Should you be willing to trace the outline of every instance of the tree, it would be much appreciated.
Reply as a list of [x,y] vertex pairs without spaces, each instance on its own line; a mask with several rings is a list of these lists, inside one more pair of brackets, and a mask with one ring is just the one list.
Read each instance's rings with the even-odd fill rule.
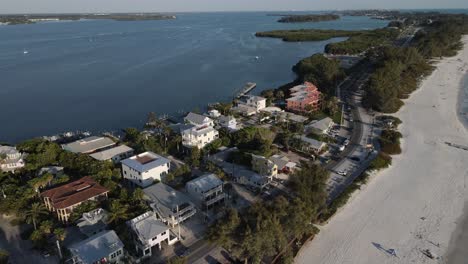
[[49,220],[47,220],[42,222],[41,223],[39,229],[43,234],[50,234],[52,231],[53,226],[53,222]]
[[175,256],[177,257],[174,257],[169,260],[168,260],[167,264],[186,264],[187,262],[187,258],[185,257],[181,257]]
[[196,148],[198,147],[193,147],[190,151],[190,155],[189,162],[192,166],[197,167],[200,165],[201,153],[200,149]]
[[37,230],[37,221],[43,216],[47,215],[48,213],[47,209],[42,203],[34,202],[36,203],[32,203],[30,208],[25,212],[25,218],[27,222],[27,223],[31,224],[32,223],[34,227],[34,230]]
[[7,264],[8,262],[9,256],[9,252],[5,250],[1,249],[0,250],[0,264]]
[[55,228],[53,233],[54,233],[55,236],[57,240],[60,240],[58,241],[63,242],[65,239],[67,234],[65,229],[63,228]]
[[108,219],[109,223],[119,224],[123,219],[124,220],[128,219],[128,206],[126,205],[121,204],[119,201],[115,200],[111,202],[110,207],[109,217]]

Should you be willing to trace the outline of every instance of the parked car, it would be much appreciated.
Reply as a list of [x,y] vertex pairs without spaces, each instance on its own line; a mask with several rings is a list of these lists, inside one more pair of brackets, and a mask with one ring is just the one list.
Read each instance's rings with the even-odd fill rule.
[[360,158],[356,156],[353,156],[349,158],[354,161],[360,162],[362,160]]
[[338,174],[342,176],[346,176],[347,174],[347,172],[345,171],[337,171]]

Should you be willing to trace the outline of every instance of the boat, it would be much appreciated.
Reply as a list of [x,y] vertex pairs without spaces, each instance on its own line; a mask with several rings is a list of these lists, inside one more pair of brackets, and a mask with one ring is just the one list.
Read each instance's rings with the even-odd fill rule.
[[30,52],[26,50],[25,51],[24,49],[23,54],[28,54]]
[[258,60],[261,58],[259,56],[255,56],[255,59]]

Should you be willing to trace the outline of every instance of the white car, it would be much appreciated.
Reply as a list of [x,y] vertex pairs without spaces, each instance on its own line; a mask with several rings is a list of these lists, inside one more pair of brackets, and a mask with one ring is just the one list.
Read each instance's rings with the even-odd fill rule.
[[337,171],[338,174],[342,176],[346,176],[347,174],[347,172],[345,171]]
[[345,150],[345,145],[340,145],[339,148],[340,153],[341,152]]
[[351,142],[347,139],[346,139],[343,144],[345,145],[343,146],[346,146]]

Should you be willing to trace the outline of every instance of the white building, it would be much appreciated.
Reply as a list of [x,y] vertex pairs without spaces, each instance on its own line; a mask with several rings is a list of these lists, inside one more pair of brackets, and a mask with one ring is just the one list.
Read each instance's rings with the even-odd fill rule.
[[67,261],[67,263],[80,264],[110,263],[124,263],[123,259],[124,255],[124,246],[122,242],[114,231],[110,230],[101,232],[87,239],[69,246],[68,248],[71,254],[71,259]]
[[310,138],[304,135],[297,135],[295,138],[301,142],[301,147],[299,148],[303,151],[313,152],[313,153],[317,154],[321,152],[326,145],[326,143]]
[[220,116],[218,120],[219,125],[222,127],[227,128],[231,130],[236,130],[237,128],[237,120],[232,116]]
[[195,126],[190,126],[181,130],[182,138],[182,144],[186,147],[193,148],[191,147],[196,147],[200,149],[204,148],[208,144],[219,138],[219,132],[211,126],[206,125],[201,127]]
[[177,237],[171,234],[169,227],[159,220],[157,218],[154,212],[149,211],[131,220],[127,221],[127,225],[131,228],[132,232],[135,248],[139,256],[143,257],[148,257],[152,256],[152,248],[157,246],[160,251],[164,242],[171,245],[178,241]]
[[328,133],[328,132],[333,125],[333,121],[331,118],[327,117],[320,120],[315,120],[311,122],[307,125],[305,127],[305,131],[308,133],[312,132],[318,134],[324,134]]
[[104,161],[114,161],[112,162],[117,163],[119,162],[123,159],[125,159],[133,155],[134,155],[134,150],[131,148],[125,145],[121,145],[112,148],[94,153],[90,155],[93,158],[97,160]]
[[219,111],[215,109],[210,110],[208,111],[208,115],[211,117],[216,118],[220,117],[221,115]]
[[246,95],[245,97],[245,101],[241,103],[256,109],[256,111],[259,111],[265,108],[266,108],[266,98],[258,96],[252,95]]
[[18,151],[17,151],[15,147],[7,146],[0,146],[0,169],[3,171],[13,171],[13,172],[18,169],[22,168],[26,165],[23,159],[23,154]]
[[185,123],[193,125],[197,127],[202,127],[209,126],[213,127],[214,125],[214,123],[212,119],[206,116],[190,112],[184,119]]
[[206,174],[190,181],[186,183],[186,189],[190,196],[196,200],[198,204],[202,206],[205,209],[210,209],[215,206],[224,202],[225,196],[223,189],[223,182],[214,174]]
[[67,151],[69,151],[75,153],[80,153],[87,154],[95,152],[112,146],[116,143],[109,138],[105,137],[90,136],[92,137],[90,137],[84,138],[71,143],[66,144],[62,145],[62,148]]
[[169,171],[170,167],[170,160],[167,159],[152,152],[145,152],[143,153],[132,157],[122,161],[122,174],[124,178],[139,186],[143,187],[143,188],[153,184],[155,180],[161,181],[165,177]]

